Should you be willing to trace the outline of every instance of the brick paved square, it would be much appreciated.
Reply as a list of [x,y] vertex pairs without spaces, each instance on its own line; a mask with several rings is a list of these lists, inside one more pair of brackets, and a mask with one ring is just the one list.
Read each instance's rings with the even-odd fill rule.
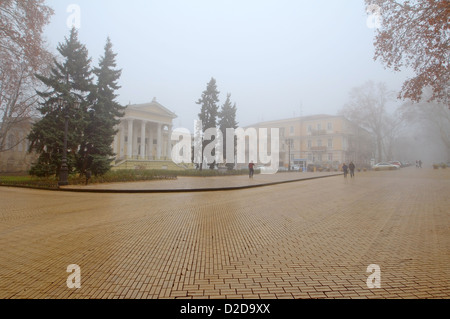
[[[346,182],[342,176],[327,177],[260,187],[224,191],[160,193],[95,193],[57,192],[1,187],[0,192],[0,298],[172,298],[378,298],[449,298],[450,276],[450,197],[450,170],[405,168],[394,172],[365,172]],[[81,288],[68,288],[66,281],[70,274],[66,267],[73,264],[79,265],[81,272]],[[380,267],[381,288],[369,288],[367,267],[373,263]],[[244,185],[240,177],[223,179],[225,186]],[[281,173],[271,178],[280,182]],[[266,175],[264,182],[271,182]]]

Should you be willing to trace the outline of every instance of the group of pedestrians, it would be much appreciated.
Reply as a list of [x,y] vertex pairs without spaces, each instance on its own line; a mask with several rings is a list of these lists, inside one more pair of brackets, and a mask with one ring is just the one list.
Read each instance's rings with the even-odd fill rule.
[[354,174],[355,166],[353,162],[350,162],[350,163],[347,167],[346,163],[343,163],[342,169],[344,173],[344,178],[347,178],[348,173],[350,172],[350,177],[353,178],[354,176]]

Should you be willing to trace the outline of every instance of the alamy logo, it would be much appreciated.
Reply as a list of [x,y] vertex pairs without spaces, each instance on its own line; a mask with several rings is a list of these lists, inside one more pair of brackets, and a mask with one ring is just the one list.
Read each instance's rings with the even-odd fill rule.
[[377,288],[381,288],[381,273],[380,266],[376,264],[372,264],[368,266],[366,271],[370,273],[371,273],[368,277],[366,283],[366,284],[369,289]]
[[81,288],[81,269],[78,265],[74,264],[72,264],[67,267],[67,272],[71,273],[68,277],[66,283],[68,288],[71,289],[75,288],[77,289]]
[[67,17],[66,24],[69,29],[75,28],[78,29],[82,28],[81,27],[81,9],[79,5],[75,4],[71,4],[67,7],[66,12],[71,14]]
[[[178,164],[185,163],[193,163],[197,164],[210,163],[224,164],[222,163],[244,164],[248,162],[260,163],[266,167],[260,172],[263,174],[273,174],[278,171],[279,163],[279,128],[271,128],[269,137],[267,128],[246,128],[248,129],[239,128],[235,129],[229,128],[224,132],[217,128],[209,128],[203,131],[202,121],[194,121],[194,127],[195,131],[193,137],[189,130],[183,128],[172,132],[171,140],[177,142],[172,149],[171,157],[174,162]],[[224,133],[225,135],[226,145],[224,145]],[[269,152],[269,144],[270,146],[270,155]]]

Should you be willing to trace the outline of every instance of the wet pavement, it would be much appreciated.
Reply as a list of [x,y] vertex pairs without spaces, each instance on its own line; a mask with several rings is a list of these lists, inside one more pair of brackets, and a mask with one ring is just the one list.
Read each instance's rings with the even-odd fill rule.
[[[125,193],[121,194],[62,192],[0,187],[0,298],[169,298],[219,298],[449,298],[450,294],[450,170],[405,168],[399,171],[357,173],[354,179],[335,176],[250,188],[209,192]],[[205,185],[209,187],[244,186],[266,179],[271,183],[282,174],[271,176],[257,175],[251,182],[244,176],[191,180],[180,178],[174,181],[123,184],[121,189],[167,189],[176,182],[179,188]],[[68,266],[76,264],[80,270],[80,288],[68,288]]]

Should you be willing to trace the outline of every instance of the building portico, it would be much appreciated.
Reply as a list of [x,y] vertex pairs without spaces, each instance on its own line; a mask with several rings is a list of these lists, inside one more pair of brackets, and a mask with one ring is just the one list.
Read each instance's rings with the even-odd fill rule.
[[170,160],[171,156],[171,141],[170,137],[173,126],[171,121],[177,116],[155,100],[150,103],[126,106],[125,114],[121,119],[121,123],[117,126],[118,131],[115,138],[114,149],[118,160]]

